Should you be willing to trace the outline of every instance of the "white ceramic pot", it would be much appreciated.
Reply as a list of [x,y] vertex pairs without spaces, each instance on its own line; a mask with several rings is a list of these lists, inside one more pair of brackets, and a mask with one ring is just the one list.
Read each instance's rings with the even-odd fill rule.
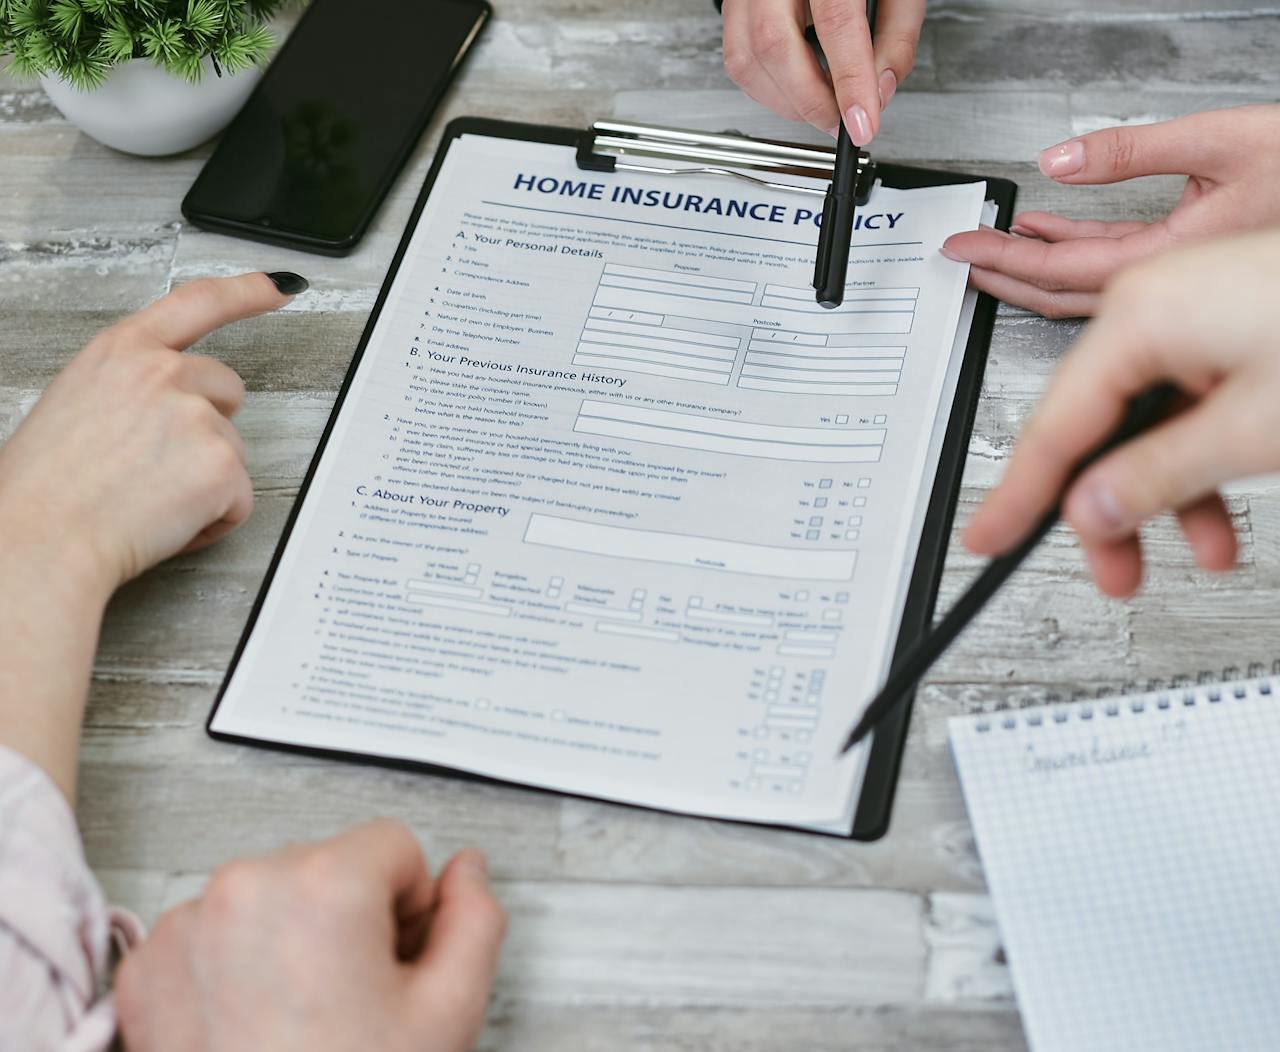
[[221,131],[240,109],[262,73],[258,67],[219,77],[206,57],[201,81],[195,85],[173,75],[144,59],[135,59],[113,68],[104,84],[86,93],[75,88],[59,77],[47,74],[40,82],[53,103],[67,119],[100,143],[130,154],[157,156],[179,153],[202,143]]

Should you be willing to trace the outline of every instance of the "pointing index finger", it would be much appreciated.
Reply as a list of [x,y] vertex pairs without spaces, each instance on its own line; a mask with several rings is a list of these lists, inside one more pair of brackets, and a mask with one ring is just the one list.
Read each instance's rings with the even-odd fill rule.
[[224,278],[203,278],[177,288],[127,319],[124,324],[141,329],[165,345],[181,352],[221,326],[277,309],[292,298],[280,292],[272,279],[262,271]]

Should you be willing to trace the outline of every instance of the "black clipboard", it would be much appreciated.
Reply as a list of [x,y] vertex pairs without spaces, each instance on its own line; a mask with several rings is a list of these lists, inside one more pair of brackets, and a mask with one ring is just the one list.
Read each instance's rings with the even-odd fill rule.
[[[485,776],[437,764],[278,742],[213,730],[212,723],[255,626],[328,441],[452,142],[469,135],[560,145],[578,150],[591,141],[592,131],[463,116],[449,123],[409,218],[299,490],[206,723],[206,733],[216,740],[334,759],[361,762],[498,784],[512,784],[558,795],[574,795],[535,785]],[[996,314],[996,300],[982,293],[977,302],[895,646],[895,657],[915,642],[931,623]],[[851,834],[824,833],[805,828],[803,832],[863,840],[876,840],[887,832],[914,693],[888,714],[875,729]],[[1007,230],[1011,221],[1017,186],[1006,179],[879,163],[876,174],[885,186],[903,189],[986,181],[988,199],[997,205],[996,227]],[[770,823],[740,822],[772,829],[800,828]],[[605,801],[621,806],[655,810],[644,805]]]

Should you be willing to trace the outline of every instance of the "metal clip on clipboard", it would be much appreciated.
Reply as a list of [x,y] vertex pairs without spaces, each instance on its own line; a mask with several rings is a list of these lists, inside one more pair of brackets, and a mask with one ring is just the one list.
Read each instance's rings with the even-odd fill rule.
[[[836,149],[782,141],[752,138],[736,133],[707,133],[661,126],[597,120],[583,135],[576,150],[579,169],[601,172],[625,171],[668,176],[699,174],[728,176],[774,190],[824,197],[827,188],[802,185],[749,174],[743,169],[781,176],[799,176],[831,182]],[[866,205],[876,179],[876,164],[867,152],[859,150],[856,205]],[[635,163],[635,157],[671,162],[667,164]]]

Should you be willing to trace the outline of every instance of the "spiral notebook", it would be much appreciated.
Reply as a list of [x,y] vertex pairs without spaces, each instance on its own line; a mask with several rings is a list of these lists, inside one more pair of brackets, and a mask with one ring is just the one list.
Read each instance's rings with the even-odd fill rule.
[[951,719],[950,737],[1030,1044],[1036,1052],[1280,1049],[1280,666],[1279,662],[1270,676],[1181,687],[1086,702]]

